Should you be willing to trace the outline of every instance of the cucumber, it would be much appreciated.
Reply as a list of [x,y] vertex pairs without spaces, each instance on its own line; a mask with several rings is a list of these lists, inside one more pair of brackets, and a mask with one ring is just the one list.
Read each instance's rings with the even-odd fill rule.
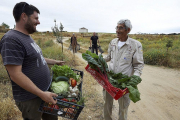
[[59,76],[55,78],[55,80],[56,82],[61,81],[67,81],[68,83],[69,79],[70,78],[63,76]]

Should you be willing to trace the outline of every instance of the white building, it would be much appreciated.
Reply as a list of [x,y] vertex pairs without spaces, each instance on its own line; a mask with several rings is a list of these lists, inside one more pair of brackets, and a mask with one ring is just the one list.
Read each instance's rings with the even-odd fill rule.
[[88,31],[89,30],[83,27],[79,29],[79,32],[82,33],[87,33]]

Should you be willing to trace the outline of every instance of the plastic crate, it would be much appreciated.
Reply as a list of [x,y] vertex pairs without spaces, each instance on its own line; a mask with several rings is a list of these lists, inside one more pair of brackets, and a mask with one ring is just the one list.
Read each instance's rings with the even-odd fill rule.
[[[39,111],[45,113],[54,115],[58,116],[63,117],[74,120],[78,120],[77,119],[81,112],[84,107],[84,102],[83,105],[79,105],[75,103],[72,102],[68,102],[61,99],[63,99],[63,96],[59,96],[54,99],[57,99],[57,104],[55,105],[54,106],[47,103],[43,101],[41,103],[39,109]],[[75,72],[79,75],[80,75],[82,80],[81,79],[81,83],[78,86],[79,91],[80,91],[77,98],[66,98],[69,99],[76,99],[76,101],[79,101],[82,96],[82,86],[83,80],[82,82],[83,78],[83,71],[75,70],[77,69],[71,69]]]
[[87,72],[89,72],[93,77],[106,91],[116,100],[117,100],[124,95],[129,92],[127,88],[126,88],[123,90],[122,90],[119,88],[114,87],[108,80],[107,75],[105,74],[99,73],[95,70],[91,68],[90,69],[89,63],[85,68]]

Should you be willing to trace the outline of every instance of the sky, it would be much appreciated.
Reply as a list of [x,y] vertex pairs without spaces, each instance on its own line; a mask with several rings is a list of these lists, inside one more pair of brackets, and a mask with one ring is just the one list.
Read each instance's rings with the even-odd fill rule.
[[36,26],[38,31],[52,31],[51,29],[55,24],[54,19],[56,19],[56,24],[60,25],[60,21],[64,27],[63,31],[74,32],[79,32],[79,28],[84,27],[88,29],[88,32],[98,32],[111,33],[115,33],[115,27],[117,26],[117,22],[122,19],[129,19],[132,24],[132,29],[130,34],[141,33],[151,33],[149,34],[158,33],[166,33],[164,34],[173,33],[180,33],[180,0],[26,0],[22,1],[18,0],[0,0],[0,24],[5,23],[11,27],[9,28],[14,28],[15,23],[16,24],[12,14],[13,8],[16,3],[22,2],[26,2],[35,6],[40,10],[39,21],[40,19],[40,25]]

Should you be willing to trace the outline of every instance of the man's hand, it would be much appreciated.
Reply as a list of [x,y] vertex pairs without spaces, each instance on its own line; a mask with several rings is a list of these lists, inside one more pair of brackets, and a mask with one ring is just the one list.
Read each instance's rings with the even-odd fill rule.
[[60,65],[64,65],[65,61],[56,61],[56,63],[54,64]]
[[66,62],[62,61],[56,60],[45,58],[45,59],[47,63],[47,64],[52,65],[56,65],[54,64],[61,65],[62,65]]
[[57,102],[57,100],[55,100],[54,101],[53,96],[54,98],[58,96],[57,94],[51,92],[45,91],[47,92],[43,92],[39,97],[44,101],[48,103],[56,104]]

